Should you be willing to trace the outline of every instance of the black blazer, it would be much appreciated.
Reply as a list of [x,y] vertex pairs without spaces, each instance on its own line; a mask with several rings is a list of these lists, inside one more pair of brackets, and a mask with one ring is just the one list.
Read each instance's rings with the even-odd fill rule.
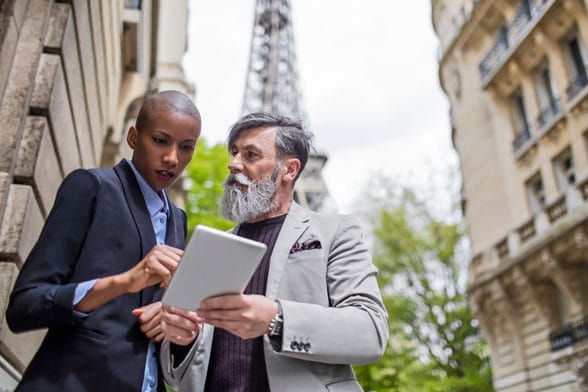
[[[145,202],[133,172],[127,161],[122,161],[112,169],[79,169],[67,176],[58,191],[55,202],[37,242],[21,270],[10,298],[6,316],[10,328],[14,333],[48,327],[46,337],[24,374],[16,391],[140,391],[143,379],[148,340],[140,330],[136,317],[130,313],[134,308],[151,303],[161,297],[162,290],[156,285],[134,294],[124,294],[91,312],[86,319],[74,316],[72,304],[75,288],[79,282],[121,273],[136,265],[157,243]],[[167,224],[166,244],[183,249],[186,233],[186,217],[184,212],[170,203],[170,214]],[[160,373],[160,389],[163,378]]]

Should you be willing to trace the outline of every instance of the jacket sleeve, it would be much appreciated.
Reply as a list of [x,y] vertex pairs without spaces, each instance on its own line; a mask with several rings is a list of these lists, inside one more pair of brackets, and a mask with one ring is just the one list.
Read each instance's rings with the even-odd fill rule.
[[174,387],[179,387],[179,391],[186,392],[199,391],[204,390],[204,386],[206,379],[206,375],[212,342],[212,338],[215,328],[208,324],[204,324],[201,332],[191,346],[181,350],[180,356],[177,358],[177,352],[168,339],[164,339],[161,345],[160,356],[160,362],[163,374],[167,383]]
[[330,307],[279,299],[283,309],[283,334],[280,354],[308,361],[336,364],[360,364],[372,362],[380,358],[385,350],[389,334],[387,320],[387,315],[376,280],[377,270],[372,261],[371,256],[362,238],[363,236],[358,222],[350,216],[344,216],[341,220],[328,253],[326,276]]
[[38,240],[20,271],[10,298],[6,314],[9,327],[14,332],[19,332],[68,324],[74,322],[73,298],[77,283],[70,282],[70,278],[75,268],[92,219],[98,187],[98,178],[87,170],[79,169],[68,175],[58,190],[54,205],[46,221]]

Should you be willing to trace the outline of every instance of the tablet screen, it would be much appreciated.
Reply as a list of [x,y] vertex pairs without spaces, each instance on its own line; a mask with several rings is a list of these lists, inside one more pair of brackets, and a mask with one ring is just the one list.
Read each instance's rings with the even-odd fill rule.
[[266,251],[265,244],[202,225],[197,225],[172,279],[163,296],[162,302],[168,305],[190,310],[196,310],[203,299],[213,296],[242,293]]

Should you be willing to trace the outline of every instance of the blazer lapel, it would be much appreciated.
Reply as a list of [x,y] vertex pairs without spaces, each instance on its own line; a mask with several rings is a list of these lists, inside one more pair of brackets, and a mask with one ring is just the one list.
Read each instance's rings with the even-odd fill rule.
[[[134,174],[126,161],[123,160],[113,168],[120,179],[126,199],[139,235],[141,251],[141,257],[144,257],[156,244],[155,235],[149,214],[148,215],[146,204]],[[141,305],[143,306],[152,302],[153,294],[153,287],[149,287],[141,291]]]
[[275,298],[284,268],[291,248],[294,244],[303,234],[308,229],[309,223],[309,218],[307,212],[295,202],[293,202],[276,241],[270,260],[270,265],[267,282],[266,291],[266,297],[273,299]]

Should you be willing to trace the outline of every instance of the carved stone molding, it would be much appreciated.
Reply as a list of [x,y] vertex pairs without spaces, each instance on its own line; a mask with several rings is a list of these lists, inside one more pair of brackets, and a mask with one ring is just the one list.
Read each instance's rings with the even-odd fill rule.
[[567,367],[576,378],[576,383],[574,391],[583,392],[588,390],[588,344],[584,343],[579,346],[575,345],[572,351],[559,355],[551,356],[554,362]]
[[585,229],[583,227],[579,227],[574,230],[573,234],[574,242],[576,248],[581,249],[588,248],[588,236],[586,233]]
[[577,385],[579,391],[588,391],[588,357],[585,356],[580,358],[576,357],[572,362],[572,371],[577,378],[576,383],[576,387]]
[[583,280],[584,272],[577,268],[564,268],[553,254],[550,249],[546,248],[541,252],[541,260],[547,274],[551,276],[551,278],[557,286],[560,291],[569,299],[574,302],[570,304],[570,308],[573,305],[584,307],[584,299],[586,291],[586,286]]
[[541,253],[541,264],[548,274],[558,273],[560,268],[559,263],[549,248],[544,248]]
[[519,264],[513,268],[511,273],[516,286],[520,294],[525,300],[527,302],[531,303],[543,319],[549,321],[552,315],[550,309],[540,302],[541,296],[537,289],[537,284],[531,280],[527,274]]

